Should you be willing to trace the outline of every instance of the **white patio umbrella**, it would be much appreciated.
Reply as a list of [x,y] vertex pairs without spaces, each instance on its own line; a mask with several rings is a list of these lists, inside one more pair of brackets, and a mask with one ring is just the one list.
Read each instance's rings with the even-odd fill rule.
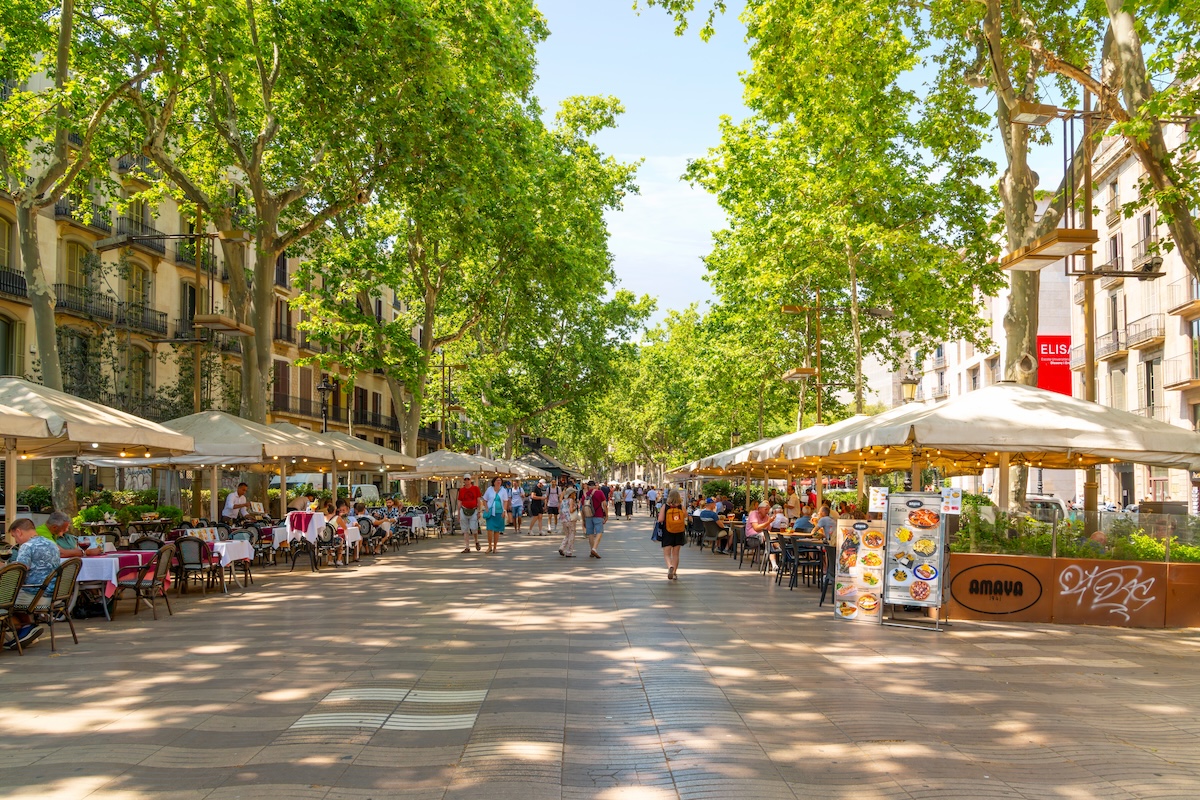
[[0,411],[3,415],[6,479],[5,496],[6,520],[9,524],[15,518],[16,498],[16,467],[18,459],[89,455],[110,455],[127,459],[126,466],[135,465],[135,458],[145,458],[163,454],[181,454],[193,451],[194,441],[191,437],[138,417],[15,377],[0,377]]
[[[282,430],[250,421],[222,411],[211,410],[167,421],[163,426],[192,436],[196,447],[191,454],[172,456],[167,455],[138,462],[138,466],[168,467],[178,469],[211,469],[213,490],[210,496],[210,519],[216,519],[218,512],[217,478],[219,469],[226,466],[237,466],[248,470],[273,472],[278,469],[281,476],[281,486],[286,486],[287,465],[310,461],[324,465],[333,462],[332,449],[300,438]],[[88,458],[81,461],[96,466],[114,467],[131,466],[116,459],[102,458]],[[281,495],[281,513],[286,514],[286,490]]]
[[416,468],[416,460],[412,457],[371,442],[364,441],[340,432],[329,431],[320,436],[336,443],[340,442],[344,445],[375,454],[379,463],[384,469],[392,471],[410,471]]
[[[356,461],[360,467],[365,467],[369,464],[379,464],[379,458],[365,447],[366,442],[355,439],[351,444],[331,438],[328,434],[311,431],[289,423],[277,422],[270,424],[272,428],[283,431],[301,440],[332,451],[333,457],[331,464],[331,478],[335,503],[337,496],[337,469],[339,463],[352,469]],[[281,483],[281,494],[286,495],[286,484]]]

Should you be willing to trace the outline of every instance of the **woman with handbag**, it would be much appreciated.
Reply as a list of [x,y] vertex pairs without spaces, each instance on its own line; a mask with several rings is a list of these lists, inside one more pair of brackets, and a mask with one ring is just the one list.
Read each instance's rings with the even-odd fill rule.
[[564,491],[559,510],[559,522],[563,536],[562,542],[558,551],[561,556],[571,558],[575,557],[573,550],[575,535],[575,519],[577,514],[576,491],[574,487],[568,486]]

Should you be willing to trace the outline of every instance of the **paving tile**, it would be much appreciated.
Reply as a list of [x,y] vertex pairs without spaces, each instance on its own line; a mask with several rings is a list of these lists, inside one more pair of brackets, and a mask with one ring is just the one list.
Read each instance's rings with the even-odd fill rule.
[[505,536],[499,557],[464,570],[454,541],[427,540],[345,571],[311,574],[259,569],[254,586],[237,594],[172,596],[175,617],[133,618],[125,602],[112,622],[89,620],[80,626],[81,643],[53,660],[37,645],[22,659],[0,658],[0,679],[22,691],[0,702],[0,722],[13,737],[0,744],[0,792],[6,797],[234,799],[363,800],[403,799],[632,800],[763,798],[846,800],[1195,798],[1200,781],[1200,675],[1191,668],[1199,647],[1192,632],[959,623],[943,634],[839,624],[806,587],[791,592],[725,558],[686,548],[681,581],[663,581],[660,550],[648,542],[649,520],[614,522],[604,541],[604,562],[562,564],[549,538]]

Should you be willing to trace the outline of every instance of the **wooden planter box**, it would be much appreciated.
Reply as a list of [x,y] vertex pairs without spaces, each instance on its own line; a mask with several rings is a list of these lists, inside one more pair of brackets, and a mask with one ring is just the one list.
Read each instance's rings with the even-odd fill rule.
[[1085,559],[1072,559],[1026,556],[952,553],[949,560],[950,578],[946,602],[951,618],[958,619],[1100,625],[1145,628],[1180,627],[1200,627],[1200,565]]

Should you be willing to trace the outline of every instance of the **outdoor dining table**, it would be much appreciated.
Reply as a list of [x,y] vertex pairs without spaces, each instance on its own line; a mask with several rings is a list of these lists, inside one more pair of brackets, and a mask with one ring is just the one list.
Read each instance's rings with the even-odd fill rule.
[[164,518],[153,520],[134,520],[127,524],[127,534],[132,538],[133,533],[147,534],[156,533],[160,534],[165,533],[171,529],[174,523],[170,518]]
[[[213,554],[219,558],[223,569],[227,567],[234,562],[245,560],[252,561],[254,557],[254,549],[250,542],[242,540],[228,540],[224,541],[217,541],[210,543]],[[231,570],[234,582],[237,586],[242,587],[237,575],[237,570]]]
[[[156,553],[151,551],[121,551],[82,558],[80,571],[76,581],[78,590],[91,590],[102,591],[105,598],[111,597],[116,590],[118,581],[121,577],[131,576],[141,567],[148,563]],[[110,618],[106,602],[104,608],[106,618]]]

